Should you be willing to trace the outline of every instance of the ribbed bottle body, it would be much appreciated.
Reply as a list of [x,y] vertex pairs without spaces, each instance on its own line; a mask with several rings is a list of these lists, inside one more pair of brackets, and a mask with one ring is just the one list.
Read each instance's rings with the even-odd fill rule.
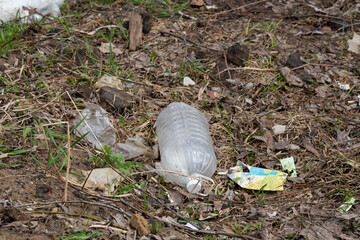
[[[160,164],[162,169],[171,171],[180,172],[186,175],[191,176],[197,173],[209,177],[213,175],[216,169],[216,157],[213,148],[207,120],[203,113],[187,104],[180,102],[174,102],[165,108],[159,115],[156,122],[156,131],[160,148],[161,162]],[[186,179],[180,175],[172,174],[166,174],[166,177],[171,181],[179,185],[184,186]]]

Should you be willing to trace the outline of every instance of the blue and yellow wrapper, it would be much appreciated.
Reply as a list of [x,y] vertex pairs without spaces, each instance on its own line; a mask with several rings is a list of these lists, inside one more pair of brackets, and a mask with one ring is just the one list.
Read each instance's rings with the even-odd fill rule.
[[[271,170],[255,167],[253,167],[243,163],[241,163],[242,165],[231,168],[229,174],[226,175],[231,179],[243,188],[247,189],[258,190],[262,189],[266,191],[283,191],[283,185],[286,179],[287,174],[283,172],[275,170]],[[249,172],[244,172],[244,168],[248,168]]]

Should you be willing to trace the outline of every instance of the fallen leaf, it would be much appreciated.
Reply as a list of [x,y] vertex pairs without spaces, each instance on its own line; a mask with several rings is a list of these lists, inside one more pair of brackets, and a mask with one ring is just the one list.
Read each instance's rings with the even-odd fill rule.
[[111,76],[105,75],[101,77],[94,85],[95,88],[98,89],[102,88],[103,86],[107,86],[121,90],[123,89],[122,82],[118,77],[114,76]]
[[[97,48],[103,53],[110,53],[110,43],[103,43]],[[113,54],[115,55],[119,55],[123,54],[123,50],[120,48],[113,44],[111,44],[111,49]]]
[[200,7],[205,5],[204,1],[202,0],[192,0],[191,3],[192,6],[195,6]]
[[354,33],[354,35],[352,39],[350,40],[348,40],[348,46],[349,44],[348,50],[355,53],[360,53],[359,49],[360,43],[360,36],[356,33]]
[[122,214],[118,213],[110,215],[113,217],[113,218],[115,225],[120,226],[126,228],[128,221],[129,220],[126,220]]
[[303,85],[303,83],[301,79],[295,75],[291,73],[291,72],[290,68],[286,67],[281,67],[280,70],[281,74],[285,76],[286,82],[290,85],[300,87],[304,86]]
[[211,99],[214,99],[219,97],[219,93],[218,93],[214,91],[208,91],[208,94]]
[[215,209],[219,211],[220,210],[222,209],[223,201],[214,201],[214,205]]
[[264,135],[262,136],[253,136],[253,138],[259,140],[263,141],[267,143],[267,148],[270,149],[274,149],[274,140],[272,134],[271,135],[270,131],[266,131]]
[[310,141],[307,137],[303,137],[302,141],[303,143],[303,147],[304,145],[305,149],[312,153],[317,157],[320,158],[320,154],[319,153],[312,145]]
[[149,225],[146,219],[140,215],[139,214],[135,214],[131,217],[130,221],[130,225],[138,231],[141,236],[145,235],[149,235],[150,234]]

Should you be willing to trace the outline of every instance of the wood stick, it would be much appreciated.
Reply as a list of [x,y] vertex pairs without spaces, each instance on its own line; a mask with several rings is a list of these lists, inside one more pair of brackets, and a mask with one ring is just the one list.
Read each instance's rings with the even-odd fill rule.
[[130,17],[130,27],[129,25],[130,33],[130,38],[129,49],[133,51],[137,49],[136,48],[142,44],[142,16],[134,13]]

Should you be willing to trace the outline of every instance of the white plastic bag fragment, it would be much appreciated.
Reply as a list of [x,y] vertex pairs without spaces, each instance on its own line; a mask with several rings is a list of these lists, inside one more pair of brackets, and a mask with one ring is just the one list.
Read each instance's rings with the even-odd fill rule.
[[272,127],[272,129],[275,135],[279,135],[284,133],[286,129],[286,126],[284,125],[276,125]]
[[351,85],[347,84],[338,83],[338,87],[342,90],[346,90],[344,91],[350,90],[350,86]]
[[[113,145],[116,141],[116,137],[115,130],[107,115],[108,113],[101,107],[95,104],[89,103],[85,103],[86,107],[81,113],[84,118],[86,116],[85,120],[79,125],[77,129],[77,135],[81,136],[87,133],[85,139],[92,143],[94,147],[101,150],[106,143],[109,146]],[[75,124],[79,123],[82,118],[79,115],[74,122]],[[85,122],[91,127],[92,133],[89,128]],[[96,137],[98,140],[97,142]]]
[[50,15],[56,17],[60,15],[60,7],[64,2],[64,0],[6,0],[0,0],[0,20],[4,22],[14,19],[18,17],[22,19],[25,23],[28,19],[28,18],[38,20],[42,19],[46,15]]
[[192,86],[196,84],[192,79],[188,77],[184,77],[183,84],[185,86]]

